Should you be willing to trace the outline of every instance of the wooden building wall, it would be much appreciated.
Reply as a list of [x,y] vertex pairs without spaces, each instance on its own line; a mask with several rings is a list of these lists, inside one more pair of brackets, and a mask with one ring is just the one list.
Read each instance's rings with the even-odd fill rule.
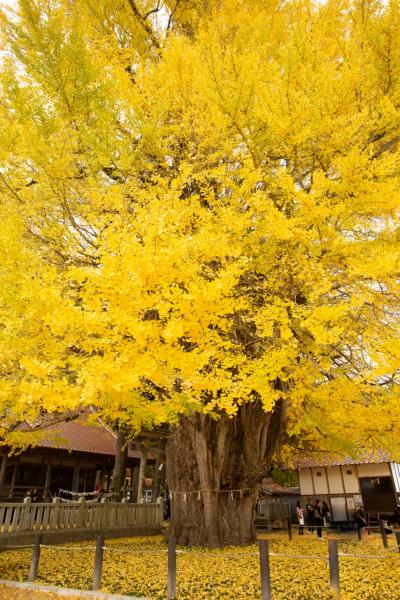
[[[15,500],[21,500],[26,494],[29,489],[37,488],[40,500],[51,495],[46,491],[50,489],[53,495],[58,494],[58,487],[76,492],[92,492],[100,482],[106,489],[110,482],[115,457],[106,455],[92,455],[80,452],[68,452],[63,450],[51,449],[44,450],[33,449],[20,455],[7,456],[4,452],[1,457],[0,476],[0,501]],[[127,463],[129,480],[134,485],[139,467],[139,459],[129,458]]]
[[299,476],[300,494],[304,504],[309,497],[325,500],[331,505],[333,519],[338,521],[345,520],[351,520],[357,508],[363,505],[363,497],[360,482],[361,478],[391,478],[393,485],[393,509],[396,499],[400,502],[400,465],[393,463],[372,463],[370,464],[342,465],[299,469]]

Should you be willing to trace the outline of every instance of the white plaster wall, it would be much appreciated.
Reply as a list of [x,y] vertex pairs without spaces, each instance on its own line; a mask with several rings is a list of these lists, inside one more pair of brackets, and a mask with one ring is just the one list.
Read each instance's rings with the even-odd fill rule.
[[391,467],[393,480],[395,485],[395,490],[400,493],[400,465],[397,463],[391,463]]
[[[317,468],[312,468],[314,487],[315,491],[315,495],[328,494],[328,487],[326,475],[326,471],[324,467]],[[317,475],[318,472],[321,475]]]
[[357,474],[357,467],[354,465],[350,465],[346,466],[342,466],[341,468],[343,476],[344,488],[346,493],[359,493],[360,491],[359,482]]
[[340,466],[333,466],[331,467],[327,467],[328,481],[331,494],[339,494],[344,492],[341,474],[340,470]]
[[376,464],[363,464],[357,466],[358,470],[358,477],[373,477],[386,476],[390,476],[390,470],[389,463],[378,463]]
[[314,492],[313,489],[311,469],[299,469],[299,477],[300,495],[313,495]]

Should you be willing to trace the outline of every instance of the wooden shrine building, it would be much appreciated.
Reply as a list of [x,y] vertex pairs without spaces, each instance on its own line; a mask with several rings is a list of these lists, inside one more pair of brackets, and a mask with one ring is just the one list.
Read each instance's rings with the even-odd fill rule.
[[[31,489],[36,488],[38,500],[47,500],[59,495],[68,497],[68,492],[89,493],[94,492],[99,485],[105,490],[109,488],[113,470],[116,448],[116,434],[99,421],[97,423],[89,422],[87,413],[68,417],[39,427],[40,439],[35,446],[19,454],[10,454],[5,447],[1,453],[0,480],[0,501],[20,501]],[[126,495],[133,500],[137,501],[137,495],[141,452],[129,448],[128,454],[125,487]],[[32,428],[26,423],[19,427],[27,432]],[[148,463],[155,462],[150,455]]]

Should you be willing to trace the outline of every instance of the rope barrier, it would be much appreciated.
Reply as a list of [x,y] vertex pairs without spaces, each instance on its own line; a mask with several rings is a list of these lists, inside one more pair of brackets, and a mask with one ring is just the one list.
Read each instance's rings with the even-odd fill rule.
[[269,556],[281,557],[290,559],[291,558],[305,559],[316,560],[324,560],[324,561],[328,560],[327,556],[321,556],[309,555],[311,556],[305,555],[291,555],[293,554],[288,555],[279,553],[271,553],[270,551]]
[[125,550],[121,548],[117,548],[115,549],[111,547],[106,546],[102,546],[103,550],[109,550],[107,551],[117,552],[125,554],[161,554],[165,555],[167,552],[167,550],[135,550]]
[[182,494],[186,495],[197,494],[206,492],[221,493],[228,493],[228,494],[236,492],[242,492],[246,491],[253,490],[253,488],[247,487],[246,488],[228,489],[225,490],[209,488],[202,488],[195,490],[188,491],[172,490],[169,491],[169,494]]
[[[218,554],[210,554],[209,557],[214,558],[217,556],[224,558],[231,558],[240,559],[241,557],[252,556],[258,556],[258,553],[254,552],[242,553],[238,554],[232,553],[223,553]],[[203,552],[190,551],[180,550],[176,550],[176,554],[187,555],[199,556],[206,557],[207,555]]]
[[80,492],[80,493],[69,490],[61,489],[61,487],[59,490],[59,494],[62,493],[67,495],[74,496],[81,498],[82,497],[90,496],[94,497],[100,493],[96,490],[95,490],[91,492]]
[[356,554],[338,553],[339,556],[345,557],[356,558],[375,559],[386,559],[390,557],[383,555],[372,555]]
[[96,546],[76,547],[62,546],[58,545],[40,544],[41,549],[42,548],[54,548],[62,550],[77,551],[84,551],[96,549]]
[[[151,555],[155,555],[159,554],[164,555],[167,553],[167,549],[163,550],[156,550],[146,549],[140,550],[127,548],[108,546],[102,546],[103,550],[125,554]],[[400,545],[396,545],[393,549],[387,550],[386,554],[378,555],[356,554],[341,552],[337,553],[340,557],[365,559],[372,560],[384,560],[390,558],[388,555],[392,553],[399,553]],[[46,544],[40,544],[40,548],[45,548],[69,551],[88,551],[95,550],[97,546],[66,546]],[[313,555],[298,555],[269,552],[270,556],[291,559],[318,560],[327,560],[327,556]],[[223,558],[233,558],[238,559],[246,557],[258,557],[258,552],[230,553],[226,553],[222,552],[217,554],[209,554],[210,557],[220,556]],[[207,553],[187,550],[176,549],[176,554],[182,555],[207,557]],[[8,550],[33,548],[35,545],[14,545],[0,546],[0,550]],[[278,541],[272,541],[272,543],[281,543]]]
[[28,548],[32,548],[35,546],[32,544],[30,545],[0,545],[0,550],[7,549],[21,549]]

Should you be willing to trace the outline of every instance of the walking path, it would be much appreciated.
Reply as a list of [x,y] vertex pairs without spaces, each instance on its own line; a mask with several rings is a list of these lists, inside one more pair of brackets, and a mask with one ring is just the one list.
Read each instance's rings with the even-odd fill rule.
[[140,598],[131,596],[90,591],[85,591],[66,588],[60,588],[56,586],[42,585],[25,582],[17,582],[5,580],[0,580],[0,600],[51,600],[64,597],[75,600],[87,599],[98,600],[149,600],[143,597]]

